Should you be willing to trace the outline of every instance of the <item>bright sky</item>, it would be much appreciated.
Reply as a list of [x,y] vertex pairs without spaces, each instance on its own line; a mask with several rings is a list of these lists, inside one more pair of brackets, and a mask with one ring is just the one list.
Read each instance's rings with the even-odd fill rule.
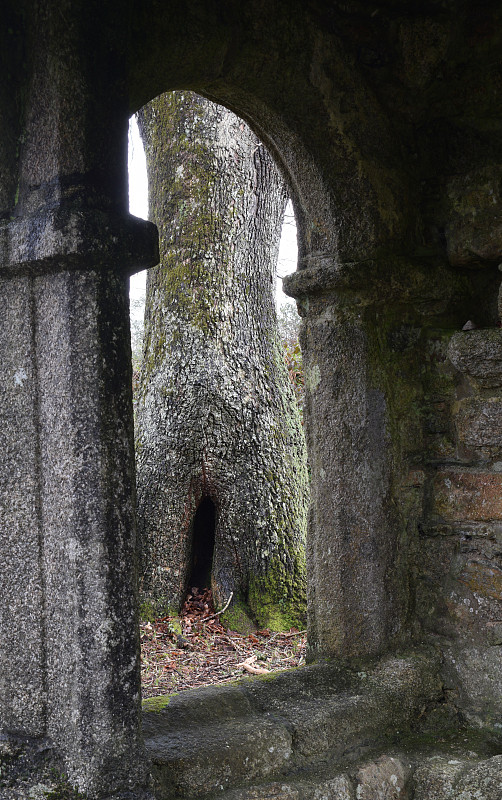
[[[129,174],[129,209],[131,214],[144,219],[148,219],[148,187],[145,155],[136,120],[133,116],[130,121],[129,128],[128,170]],[[295,271],[297,260],[297,245],[296,226],[291,201],[286,208],[285,220],[282,231],[278,262],[277,297],[277,303],[278,307],[287,302],[292,304],[294,301],[282,292],[282,283],[280,278]],[[130,297],[132,301],[145,296],[146,276],[146,271],[141,271],[130,278]],[[131,316],[137,319],[142,317],[144,311],[140,308],[131,308]]]
[[[131,117],[129,126],[128,167],[129,183],[129,209],[130,213],[143,219],[148,219],[148,185],[145,154],[135,117]],[[142,271],[132,276],[130,280],[130,300],[139,299],[145,295],[146,279],[146,271]],[[142,317],[144,311],[131,308],[131,316],[137,318]]]

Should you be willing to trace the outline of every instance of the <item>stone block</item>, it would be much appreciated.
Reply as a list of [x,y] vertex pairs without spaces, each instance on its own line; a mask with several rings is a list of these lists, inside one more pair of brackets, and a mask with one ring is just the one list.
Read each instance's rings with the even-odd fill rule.
[[466,562],[463,566],[461,571],[456,579],[466,586],[473,594],[486,598],[490,598],[497,601],[502,601],[502,570],[495,564],[489,564],[472,560]]
[[156,265],[159,258],[157,229],[152,223],[129,215],[120,215],[94,210],[69,211],[59,208],[48,212],[25,216],[0,225],[0,270],[6,275],[28,264],[32,271],[50,268],[72,267],[87,269],[99,267],[104,263],[121,260],[124,268],[134,271]]
[[134,463],[127,280],[110,269],[99,272],[65,272],[35,278],[34,293],[38,379],[38,428],[41,471],[40,512],[43,522],[44,622],[48,709],[47,733],[61,754],[69,781],[92,796],[100,797],[136,782],[139,787],[147,779],[139,728],[139,632],[137,627],[135,585]]
[[263,778],[287,766],[292,753],[292,737],[284,726],[259,717],[248,717],[215,725],[197,726],[181,728],[177,731],[147,739],[147,751],[153,763],[154,784],[161,798],[173,794],[180,797],[192,797],[220,791],[243,782]]
[[376,761],[371,762],[360,767],[356,775],[356,800],[406,800],[409,796],[407,789],[409,770],[399,758],[383,756]]
[[342,757],[381,742],[396,729],[405,729],[423,702],[420,698],[437,697],[441,690],[431,662],[426,658],[411,655],[407,658],[385,658],[374,669],[355,674],[350,690],[325,692],[320,696],[313,693],[302,698],[291,698],[286,702],[270,705],[274,718],[283,720],[287,728],[293,732],[294,754],[300,763],[316,762],[329,755]]
[[439,469],[435,475],[433,487],[433,512],[444,520],[449,521],[461,521],[466,520],[483,522],[502,519],[502,474],[480,471],[462,472],[449,469]]
[[502,754],[480,762],[469,770],[459,778],[455,787],[455,791],[454,800],[478,800],[479,797],[483,800],[499,800],[502,796]]
[[451,523],[431,529],[428,536],[421,539],[419,552],[416,562],[416,612],[421,621],[428,629],[447,636],[467,636],[480,642],[497,644],[499,634],[496,621],[502,617],[502,571],[498,553],[500,549],[493,527],[481,523],[467,524]]
[[223,800],[357,800],[352,782],[346,774],[340,774],[327,780],[322,780],[316,783],[299,781],[279,781],[248,787],[230,790],[223,795]]
[[165,696],[156,697],[143,701],[143,734],[149,738],[154,738],[160,735],[165,736],[170,731],[174,731],[181,727],[206,725],[209,719],[214,724],[222,724],[233,719],[246,716],[252,713],[251,705],[245,693],[239,687],[229,686],[207,686],[198,688],[196,692],[183,692],[178,695],[170,697]]
[[446,688],[455,689],[457,696],[457,705],[469,721],[476,727],[483,727],[497,735],[502,736],[502,646],[493,646],[467,642],[461,639],[444,648],[444,676]]
[[501,169],[499,165],[490,165],[489,169],[484,166],[462,175],[456,175],[450,178],[447,185],[447,191],[449,219],[446,228],[446,233],[448,256],[451,264],[456,266],[479,265],[486,261],[490,262],[497,261],[502,256],[502,225],[500,217],[501,187],[500,177]]
[[230,790],[224,794],[224,800],[303,800],[304,794],[302,790],[304,786],[285,782],[273,782],[260,785]]
[[454,421],[458,439],[462,445],[493,457],[500,453],[502,449],[502,398],[494,397],[486,399],[474,398],[466,398],[459,403],[454,414]]
[[440,756],[436,756],[429,759],[416,770],[414,774],[415,792],[414,800],[453,800],[452,794],[455,781],[465,768],[466,766],[465,762],[457,759],[452,759],[448,760]]
[[416,588],[415,603],[416,613],[422,624],[429,630],[444,633],[444,626],[449,624],[447,618],[447,609],[445,601],[445,585],[448,580],[457,549],[457,542],[453,536],[436,536],[432,538],[426,537],[421,540],[416,559]]
[[[147,751],[154,762],[154,774],[160,798],[198,796],[233,788],[302,767],[322,771],[327,763],[356,758],[394,737],[396,730],[405,731],[421,709],[441,696],[442,688],[435,659],[423,654],[411,653],[405,658],[388,657],[365,671],[343,670],[332,665],[315,665],[262,679],[247,679],[232,687],[215,687],[193,690],[165,700],[162,710],[144,713],[144,729]],[[321,781],[305,777],[305,784],[277,784],[259,789],[248,798],[291,797],[308,800],[357,800],[348,776],[323,774]],[[394,787],[392,775],[401,775],[398,764],[389,763],[387,773],[380,762],[377,770],[381,786],[385,780]],[[237,800],[247,800],[248,794],[239,794]]]
[[499,800],[502,796],[502,756],[496,756],[484,761],[472,762],[453,759],[447,760],[440,757],[432,758],[417,770],[414,777],[416,786],[414,800]]
[[341,774],[330,780],[326,781],[318,786],[313,793],[312,800],[355,800],[356,797],[352,783],[347,775]]
[[498,329],[479,329],[475,330],[457,332],[451,337],[448,348],[448,357],[457,370],[472,377],[483,387],[496,387],[502,385],[502,331]]
[[448,625],[453,626],[450,631],[453,635],[467,637],[480,643],[487,644],[497,644],[500,637],[500,630],[497,622],[502,612],[502,595],[493,593],[493,566],[472,561],[468,561],[463,563],[456,575],[452,576],[443,588],[444,593],[443,598],[448,614]]
[[[301,339],[306,373],[310,375],[306,404],[311,411],[307,433],[312,482],[310,517],[310,541],[307,550],[307,574],[309,598],[309,641],[312,654],[342,657],[376,655],[385,650],[405,620],[405,576],[402,562],[395,557],[402,524],[393,495],[390,412],[384,392],[373,385],[370,366],[370,353],[375,336],[373,325],[364,326],[357,318],[349,322],[336,319],[336,306],[333,302],[332,319],[309,316],[302,326]],[[320,370],[318,353],[329,353]],[[333,421],[327,436],[326,420]],[[377,372],[381,368],[375,364],[371,367]]]

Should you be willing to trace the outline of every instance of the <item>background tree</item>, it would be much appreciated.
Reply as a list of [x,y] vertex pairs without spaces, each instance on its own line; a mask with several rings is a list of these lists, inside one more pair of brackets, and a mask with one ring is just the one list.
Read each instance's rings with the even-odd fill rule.
[[289,302],[281,303],[278,314],[278,322],[279,336],[283,344],[287,344],[293,346],[297,343],[299,338],[300,318],[293,304]]
[[136,403],[138,391],[138,385],[141,366],[143,356],[144,338],[144,321],[143,317],[137,317],[141,312],[144,316],[145,300],[145,295],[130,301],[131,321],[131,340],[132,362],[133,394],[134,407],[136,407]]
[[138,397],[138,505],[143,564],[143,594],[158,608],[179,608],[188,586],[212,585],[215,602],[222,608],[233,592],[233,624],[243,608],[259,625],[279,628],[301,623],[305,607],[305,539],[308,490],[305,443],[279,337],[275,305],[275,274],[282,222],[287,195],[285,185],[263,144],[236,115],[188,91],[165,94],[141,110],[138,126],[145,146],[149,184],[150,217],[159,227],[161,264],[148,273],[144,354]]

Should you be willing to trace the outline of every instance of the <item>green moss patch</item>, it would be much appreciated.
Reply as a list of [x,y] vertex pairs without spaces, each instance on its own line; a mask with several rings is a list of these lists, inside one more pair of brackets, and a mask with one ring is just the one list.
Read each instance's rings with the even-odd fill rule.
[[226,612],[220,616],[220,621],[225,627],[244,635],[252,633],[257,628],[251,616],[250,609],[244,602],[238,600],[228,608]]
[[305,575],[304,570],[298,570],[296,575],[287,571],[283,563],[278,558],[276,565],[270,564],[265,577],[253,577],[250,583],[248,595],[250,607],[259,627],[277,631],[287,631],[295,627],[301,629],[305,626],[306,608]]
[[174,695],[162,695],[144,699],[142,702],[142,710],[145,712],[159,712],[165,709],[170,703],[171,699]]

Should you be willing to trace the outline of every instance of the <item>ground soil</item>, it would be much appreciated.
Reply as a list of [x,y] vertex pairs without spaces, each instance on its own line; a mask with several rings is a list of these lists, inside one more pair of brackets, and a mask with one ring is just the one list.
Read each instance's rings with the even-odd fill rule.
[[223,626],[214,610],[211,591],[194,587],[189,593],[179,617],[165,617],[141,624],[142,693],[145,698],[211,684],[223,684],[248,674],[262,674],[297,666],[305,662],[306,632],[293,629],[287,632],[272,632],[267,629],[257,630],[247,634],[240,634]]

